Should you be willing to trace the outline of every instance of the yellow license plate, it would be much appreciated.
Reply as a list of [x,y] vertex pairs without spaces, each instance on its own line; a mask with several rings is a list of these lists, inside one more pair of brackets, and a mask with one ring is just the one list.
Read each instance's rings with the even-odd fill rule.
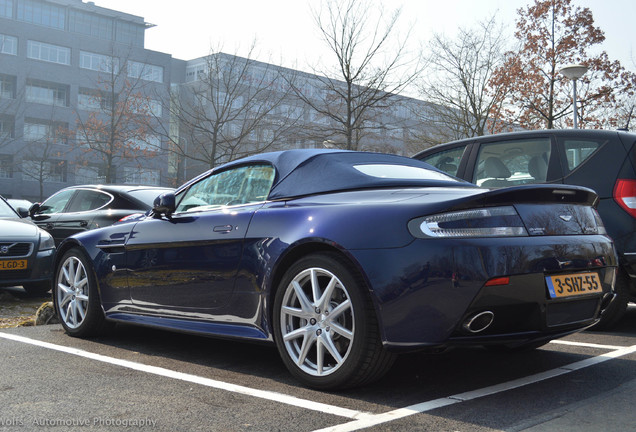
[[602,292],[602,288],[600,279],[597,273],[590,272],[586,273],[565,274],[556,276],[549,276],[545,278],[548,288],[549,293],[551,298],[558,298],[576,296]]
[[0,270],[19,270],[26,269],[27,267],[27,260],[0,260]]

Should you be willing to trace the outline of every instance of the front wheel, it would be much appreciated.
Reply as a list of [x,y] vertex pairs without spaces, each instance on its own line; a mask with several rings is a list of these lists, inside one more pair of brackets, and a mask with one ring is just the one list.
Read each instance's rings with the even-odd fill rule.
[[59,262],[56,271],[53,295],[54,305],[62,325],[68,334],[72,336],[83,337],[93,336],[102,332],[106,327],[105,318],[100,303],[96,280],[91,271],[90,261],[81,250],[76,248],[68,250]]
[[378,379],[387,372],[394,360],[394,355],[384,350],[381,343],[375,312],[361,279],[347,269],[346,265],[337,254],[322,253],[308,256],[296,262],[285,274],[277,290],[274,306],[274,333],[279,353],[290,372],[304,384],[322,390],[359,386]]

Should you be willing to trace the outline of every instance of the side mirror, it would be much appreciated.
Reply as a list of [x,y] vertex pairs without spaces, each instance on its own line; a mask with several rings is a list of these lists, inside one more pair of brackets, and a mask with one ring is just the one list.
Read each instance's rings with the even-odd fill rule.
[[33,217],[40,209],[40,203],[35,203],[29,208],[28,212],[28,216]]
[[153,214],[158,215],[164,214],[169,217],[176,209],[176,205],[175,196],[173,192],[167,192],[155,198],[153,205]]
[[30,215],[28,210],[26,208],[22,207],[18,207],[15,209],[18,214],[19,214],[21,218],[25,218],[29,216]]

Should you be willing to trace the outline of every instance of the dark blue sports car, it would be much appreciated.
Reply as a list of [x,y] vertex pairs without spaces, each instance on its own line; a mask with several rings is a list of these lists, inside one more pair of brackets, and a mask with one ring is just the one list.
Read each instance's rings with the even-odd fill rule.
[[78,234],[62,242],[58,250],[53,301],[68,335],[84,337],[100,332],[114,322],[138,324],[185,332],[275,343],[286,366],[302,383],[322,390],[362,385],[383,376],[399,351],[437,349],[466,344],[514,348],[534,347],[594,324],[612,300],[617,262],[614,249],[596,212],[597,195],[587,188],[559,185],[528,185],[490,191],[447,175],[418,160],[386,154],[332,150],[293,150],[254,156],[229,163],[204,173],[175,191],[158,197],[151,213],[143,219]]

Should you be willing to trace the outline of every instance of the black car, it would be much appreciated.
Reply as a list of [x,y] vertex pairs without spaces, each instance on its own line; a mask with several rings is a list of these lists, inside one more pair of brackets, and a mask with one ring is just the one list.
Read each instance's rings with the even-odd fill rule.
[[22,219],[4,199],[0,196],[0,286],[9,286],[22,285],[27,293],[37,295],[47,292],[50,288],[50,281],[52,277],[55,246],[52,236],[27,219]]
[[572,129],[562,130],[528,131],[478,137],[438,145],[418,153],[414,158],[424,161],[447,173],[472,182],[482,187],[495,188],[531,183],[544,183],[581,185],[595,190],[600,198],[598,209],[609,235],[613,238],[620,262],[620,269],[617,279],[618,298],[603,319],[599,327],[611,327],[624,315],[628,301],[636,301],[636,135],[628,132]]
[[169,188],[146,186],[122,185],[81,185],[66,188],[57,192],[42,203],[33,204],[29,210],[30,217],[37,225],[51,233],[57,246],[65,238],[76,233],[110,225],[134,214],[142,214],[151,209],[154,199],[161,194],[173,190]]

